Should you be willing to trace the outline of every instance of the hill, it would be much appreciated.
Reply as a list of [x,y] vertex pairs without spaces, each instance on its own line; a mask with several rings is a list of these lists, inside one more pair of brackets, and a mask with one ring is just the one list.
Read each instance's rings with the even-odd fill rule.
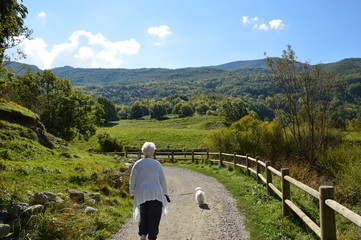
[[[127,189],[129,178],[129,171],[124,165],[119,158],[81,151],[68,144],[47,134],[37,115],[29,110],[14,103],[0,99],[0,205],[1,239],[106,239],[113,232],[117,231],[122,223],[130,216],[132,204],[128,196]],[[92,216],[85,210],[91,206],[94,211],[100,210]],[[52,143],[51,147],[43,142],[45,138]],[[76,201],[72,194],[78,194]]]

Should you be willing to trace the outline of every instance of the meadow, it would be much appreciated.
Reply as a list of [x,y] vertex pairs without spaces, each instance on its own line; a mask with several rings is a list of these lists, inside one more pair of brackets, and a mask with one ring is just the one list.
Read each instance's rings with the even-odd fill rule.
[[212,130],[216,130],[225,127],[222,117],[214,116],[198,116],[183,118],[177,118],[171,115],[167,119],[163,120],[148,119],[140,120],[122,120],[114,122],[111,122],[98,129],[97,134],[91,137],[88,141],[82,140],[75,140],[71,143],[77,147],[83,149],[94,149],[97,145],[97,139],[96,135],[104,132],[108,132],[113,137],[119,138],[124,144],[124,146],[135,147],[140,148],[144,142],[154,142],[158,149],[174,148],[189,149],[203,147],[203,139],[207,137]]

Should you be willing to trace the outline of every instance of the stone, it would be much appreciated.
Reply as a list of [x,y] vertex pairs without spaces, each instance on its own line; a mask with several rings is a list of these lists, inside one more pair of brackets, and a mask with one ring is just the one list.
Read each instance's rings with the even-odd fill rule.
[[94,199],[90,199],[89,202],[93,205],[97,204],[96,203],[96,200]]
[[91,214],[97,211],[97,209],[95,208],[89,207],[89,206],[85,208],[84,212],[87,214]]
[[71,199],[76,202],[79,203],[84,203],[84,193],[74,190],[70,190],[68,191],[69,195],[70,199]]
[[37,193],[35,193],[34,197],[33,204],[39,204],[44,205],[49,202],[49,199],[45,193],[39,192]]
[[18,218],[21,214],[23,212],[29,207],[29,204],[25,203],[21,203],[17,205],[14,205],[9,209],[8,214],[8,219],[14,219]]
[[11,226],[7,224],[0,224],[0,239],[4,238],[5,237],[9,235],[7,234],[9,234],[11,230]]
[[39,205],[35,205],[31,206],[24,211],[20,216],[20,218],[27,218],[33,215],[35,215],[41,213],[43,211],[44,207],[43,205],[37,204]]
[[56,199],[57,195],[53,193],[49,192],[44,192],[44,193],[47,197],[49,201],[56,201]]
[[93,199],[97,202],[99,202],[101,198],[101,195],[98,193],[93,193],[95,194],[90,194],[91,199]]

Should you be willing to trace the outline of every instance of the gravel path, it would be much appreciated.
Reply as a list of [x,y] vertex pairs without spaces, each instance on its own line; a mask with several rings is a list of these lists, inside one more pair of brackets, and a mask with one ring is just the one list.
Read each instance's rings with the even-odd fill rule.
[[[185,169],[180,168],[164,167],[168,185],[168,189],[171,202],[168,206],[169,211],[167,215],[163,215],[160,224],[160,232],[157,240],[246,240],[250,239],[249,232],[245,230],[243,219],[236,207],[236,202],[222,185],[213,178]],[[112,240],[130,240],[139,239],[137,234],[138,230],[137,222],[133,222],[130,218],[123,226],[121,230],[113,236]],[[195,200],[195,188],[201,186],[206,195],[205,206],[200,208]]]

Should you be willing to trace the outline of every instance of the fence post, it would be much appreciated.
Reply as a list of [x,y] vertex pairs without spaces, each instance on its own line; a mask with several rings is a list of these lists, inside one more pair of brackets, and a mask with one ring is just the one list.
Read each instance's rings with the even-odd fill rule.
[[222,153],[223,152],[219,152],[220,166],[223,167]]
[[174,150],[172,150],[171,153],[171,163],[175,162],[174,161]]
[[258,184],[262,183],[262,181],[260,177],[259,178],[260,171],[261,173],[260,169],[261,165],[259,163],[260,160],[258,159],[261,157],[257,156],[256,159],[256,174],[257,182]]
[[209,149],[207,147],[207,150],[206,155],[207,153],[206,158],[207,163],[209,160]]
[[139,150],[138,157],[139,160],[141,158],[141,154],[142,154],[141,150]]
[[288,205],[285,203],[286,199],[290,199],[290,183],[284,179],[284,177],[289,175],[289,169],[287,168],[283,168],[281,169],[282,185],[282,202],[283,216],[289,216],[290,214],[290,209]]
[[269,195],[272,195],[273,193],[271,187],[270,188],[269,184],[272,183],[272,173],[268,168],[270,165],[271,167],[271,162],[269,161],[267,161],[265,162],[266,166],[266,179],[267,191]]
[[156,159],[156,150],[154,153],[154,159]]
[[334,187],[332,186],[320,186],[319,189],[320,197],[319,201],[320,213],[320,222],[321,236],[321,240],[336,240],[336,233],[335,218],[335,214],[334,210],[327,206],[325,202],[325,200],[330,199],[334,199]]
[[194,161],[194,149],[192,149],[192,164]]
[[249,154],[246,154],[246,161],[247,175],[250,176],[250,169],[249,171],[250,165],[249,158]]
[[125,152],[125,158],[128,158],[128,151],[126,147]]
[[237,156],[236,158],[236,152],[234,152],[233,157],[234,169],[236,169],[236,162],[237,158],[236,160]]

